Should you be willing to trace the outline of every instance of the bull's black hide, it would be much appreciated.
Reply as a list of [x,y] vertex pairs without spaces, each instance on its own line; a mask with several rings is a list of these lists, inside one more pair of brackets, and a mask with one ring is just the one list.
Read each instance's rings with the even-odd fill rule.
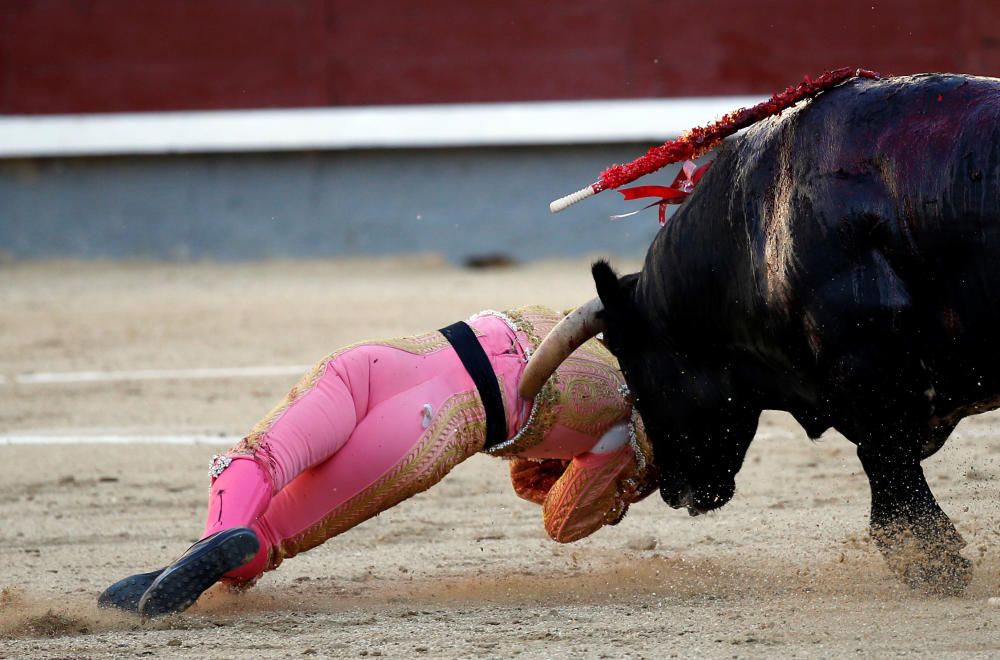
[[604,262],[594,266],[594,275],[608,327],[604,337],[619,359],[653,442],[662,473],[661,494],[668,503],[697,513],[723,506],[734,494],[734,483],[763,409],[787,410],[815,437],[831,426],[855,443],[872,488],[872,533],[893,569],[908,583],[937,591],[961,590],[970,577],[970,564],[957,553],[965,542],[933,499],[919,462],[941,447],[960,418],[1000,406],[1000,122],[1000,79],[934,74],[878,80],[852,80],[777,118],[766,120],[722,148],[701,185],[654,239],[640,273],[619,279]]

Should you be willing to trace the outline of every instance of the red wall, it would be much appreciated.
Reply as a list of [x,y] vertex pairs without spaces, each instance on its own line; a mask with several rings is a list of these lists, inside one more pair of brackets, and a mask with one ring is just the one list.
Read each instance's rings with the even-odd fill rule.
[[609,98],[759,93],[779,90],[808,74],[850,64],[896,74],[931,70],[1000,75],[1000,3],[968,0],[870,0],[863,2],[804,3],[797,0],[696,0],[678,1],[517,0],[366,0],[0,0],[0,113],[48,113]]

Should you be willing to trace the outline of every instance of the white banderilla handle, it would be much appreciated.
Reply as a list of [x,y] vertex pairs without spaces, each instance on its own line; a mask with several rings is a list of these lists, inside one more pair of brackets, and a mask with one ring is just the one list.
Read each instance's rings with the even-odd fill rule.
[[554,214],[559,212],[587,198],[592,196],[598,192],[597,184],[591,184],[585,188],[551,202],[550,205],[550,212]]

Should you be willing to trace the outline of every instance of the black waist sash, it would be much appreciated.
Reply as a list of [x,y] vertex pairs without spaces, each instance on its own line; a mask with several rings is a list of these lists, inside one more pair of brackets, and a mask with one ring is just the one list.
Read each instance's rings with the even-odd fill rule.
[[454,348],[457,354],[476,386],[484,406],[486,419],[486,441],[484,450],[488,450],[506,440],[506,420],[502,397],[497,378],[486,354],[468,323],[461,321],[439,330]]

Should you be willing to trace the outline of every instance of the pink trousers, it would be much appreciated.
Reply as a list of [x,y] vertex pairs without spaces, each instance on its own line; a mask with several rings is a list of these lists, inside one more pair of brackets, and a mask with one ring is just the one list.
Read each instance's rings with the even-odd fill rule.
[[[484,448],[483,410],[474,384],[453,349],[438,332],[417,337],[352,346],[323,360],[253,432],[227,456],[216,459],[204,536],[233,527],[248,526],[258,534],[262,548],[256,559],[225,577],[235,581],[250,581],[288,557],[317,545],[438,482],[458,463]],[[497,375],[503,395],[509,438],[525,423],[532,403],[519,398],[516,390],[525,361],[521,338],[499,318],[486,316],[471,322]],[[570,453],[583,454],[594,443],[592,439]]]

